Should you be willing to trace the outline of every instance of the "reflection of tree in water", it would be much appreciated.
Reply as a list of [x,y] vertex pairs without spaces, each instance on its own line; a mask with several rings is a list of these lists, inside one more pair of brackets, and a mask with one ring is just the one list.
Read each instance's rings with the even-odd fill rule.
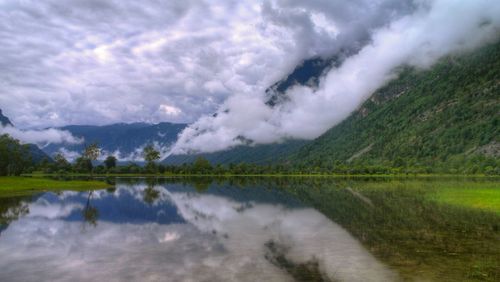
[[315,258],[303,263],[296,263],[286,257],[289,248],[279,243],[275,242],[271,240],[265,244],[266,250],[265,258],[275,266],[284,270],[293,277],[295,281],[312,281],[323,282],[336,281],[336,279],[333,280],[320,270],[318,260]]
[[0,233],[7,228],[10,223],[28,214],[29,210],[28,204],[23,200],[27,199],[30,200],[30,198],[18,197],[11,198],[0,198]]
[[97,208],[92,206],[91,203],[91,199],[94,191],[90,191],[88,196],[86,205],[82,212],[82,214],[84,222],[84,228],[86,223],[87,224],[96,227],[99,214],[99,213]]
[[144,191],[144,193],[143,200],[147,203],[151,205],[154,204],[154,203],[159,197],[160,192],[153,187],[149,187],[149,185]]
[[206,191],[209,187],[210,185],[213,181],[212,179],[204,177],[201,177],[197,178],[193,178],[192,180],[192,184],[196,190],[196,191],[201,193],[202,192]]
[[161,192],[154,188],[157,182],[156,179],[151,178],[147,178],[149,179],[146,179],[147,187],[143,192],[143,200],[147,203],[151,205],[155,203],[155,202],[159,197],[160,193]]

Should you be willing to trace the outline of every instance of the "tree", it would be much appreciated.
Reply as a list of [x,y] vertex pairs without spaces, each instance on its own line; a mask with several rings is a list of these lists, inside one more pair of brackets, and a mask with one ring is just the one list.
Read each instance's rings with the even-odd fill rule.
[[194,162],[192,167],[195,173],[203,174],[208,173],[212,170],[212,167],[209,161],[206,159],[202,157],[198,157],[195,162]]
[[149,171],[155,172],[156,170],[155,161],[159,159],[160,159],[160,152],[158,151],[150,144],[150,145],[145,146],[143,150],[143,156],[146,162],[147,162],[146,169]]
[[57,153],[56,155],[55,153],[54,159],[57,170],[64,171],[65,171],[69,170],[70,166],[70,164],[66,159],[62,153]]
[[31,163],[31,157],[29,151],[29,146],[20,144],[19,140],[13,138],[6,134],[2,134],[4,135],[0,135],[0,175],[18,175],[22,173]]
[[112,155],[111,155],[107,157],[104,162],[105,165],[108,170],[112,168],[116,167],[117,158]]
[[92,168],[92,164],[90,160],[83,157],[78,157],[75,161],[74,165],[74,169],[76,172],[87,173],[91,172]]
[[91,144],[86,146],[83,153],[82,157],[90,161],[91,166],[90,171],[92,177],[93,174],[93,170],[92,161],[96,161],[99,156],[101,152],[99,147],[96,142]]

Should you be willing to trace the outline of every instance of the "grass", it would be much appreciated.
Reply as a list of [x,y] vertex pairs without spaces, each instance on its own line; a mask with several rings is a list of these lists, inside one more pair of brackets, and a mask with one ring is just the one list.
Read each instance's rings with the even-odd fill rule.
[[[484,178],[496,180],[500,180],[500,175],[471,174],[441,174],[433,173],[425,174],[421,173],[415,174],[408,174],[404,173],[398,174],[347,174],[325,173],[270,173],[248,174],[236,174],[230,173],[218,174],[212,173],[204,174],[200,173],[194,174],[185,173],[181,174],[175,173],[109,173],[102,173],[100,174],[93,174],[94,177],[287,177],[285,178],[294,177],[316,177],[314,178],[330,177],[347,178],[345,177],[361,178],[365,177],[392,178],[409,178],[414,177],[423,178],[446,178],[450,177],[455,178],[459,177],[478,178]],[[34,173],[30,173],[22,174],[22,176],[35,177],[51,177],[66,176],[71,177],[75,176],[90,177],[90,173],[66,173],[62,174],[54,173],[32,172]]]
[[[404,186],[397,189],[421,190],[427,200],[433,201],[440,205],[451,205],[457,207],[475,209],[490,212],[494,212],[500,214],[500,184],[495,177],[488,178],[484,177],[478,177],[470,178],[481,181],[472,181],[464,177],[463,181],[459,181],[450,176],[450,180],[444,182],[442,177],[434,182],[430,185],[418,177],[408,177]],[[379,190],[392,189],[393,185],[389,185],[383,182],[372,182],[365,187],[361,186],[360,188],[369,190],[374,189]],[[387,179],[397,180],[396,177],[388,177]],[[430,176],[426,176],[430,180],[434,178]]]
[[445,204],[464,207],[473,208],[492,211],[500,214],[500,187],[495,188],[448,188],[440,189],[434,193],[429,194],[429,198],[441,204]]
[[109,187],[110,185],[101,181],[86,181],[78,180],[64,181],[45,178],[25,177],[0,177],[0,197],[7,197],[27,195],[39,192],[47,191],[68,190],[78,191],[87,190],[101,189]]

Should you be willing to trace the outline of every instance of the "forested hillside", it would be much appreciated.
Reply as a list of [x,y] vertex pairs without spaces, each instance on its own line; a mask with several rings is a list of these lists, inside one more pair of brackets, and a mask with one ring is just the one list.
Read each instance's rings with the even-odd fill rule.
[[286,158],[291,152],[294,152],[307,143],[307,141],[299,140],[290,140],[283,143],[252,146],[240,146],[224,151],[212,153],[207,153],[187,155],[171,155],[163,161],[164,164],[173,165],[178,165],[186,163],[192,163],[197,159],[201,157],[207,159],[212,164],[227,164],[248,163],[261,165],[273,163],[277,160]]
[[[17,140],[5,134],[0,134],[0,175],[20,173],[22,169],[30,165],[38,163],[45,159],[51,162],[51,158],[41,150],[34,144],[22,144]],[[0,126],[14,126],[8,117],[3,114],[0,108]]]
[[318,167],[332,169],[336,167],[392,167],[432,172],[458,172],[473,173],[478,172],[499,173],[500,142],[499,137],[500,91],[500,42],[482,48],[470,53],[447,57],[428,70],[420,70],[409,68],[401,68],[398,77],[379,90],[366,102],[348,118],[288,158],[290,162],[304,168]]

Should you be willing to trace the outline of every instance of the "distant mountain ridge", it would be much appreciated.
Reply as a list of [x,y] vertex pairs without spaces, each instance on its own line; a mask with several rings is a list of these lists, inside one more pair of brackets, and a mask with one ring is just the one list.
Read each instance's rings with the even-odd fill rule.
[[8,117],[4,116],[1,109],[0,110],[0,123],[2,126],[6,126],[8,125],[13,126],[12,122],[10,121]]
[[128,124],[124,123],[120,123],[101,126],[87,125],[70,125],[58,128],[57,129],[69,131],[74,136],[78,138],[83,138],[84,142],[80,144],[49,144],[42,149],[47,153],[52,155],[60,151],[66,152],[81,153],[86,145],[94,142],[98,144],[103,151],[108,154],[119,154],[119,158],[128,159],[133,160],[134,157],[140,156],[140,150],[143,146],[151,143],[163,148],[171,146],[177,139],[178,135],[188,124],[178,124],[163,122],[158,124],[138,123],[134,123]]

